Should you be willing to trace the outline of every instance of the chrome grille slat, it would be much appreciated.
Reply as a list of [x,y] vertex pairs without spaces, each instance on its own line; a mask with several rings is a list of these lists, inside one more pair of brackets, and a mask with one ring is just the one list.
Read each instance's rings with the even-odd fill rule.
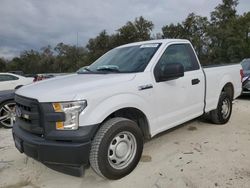
[[37,100],[20,96],[19,95],[15,95],[15,100],[17,108],[21,111],[21,116],[16,118],[17,124],[23,129],[29,132],[37,134],[43,134],[44,132],[44,130],[41,124],[40,117],[41,119],[41,113],[39,107],[39,103]]

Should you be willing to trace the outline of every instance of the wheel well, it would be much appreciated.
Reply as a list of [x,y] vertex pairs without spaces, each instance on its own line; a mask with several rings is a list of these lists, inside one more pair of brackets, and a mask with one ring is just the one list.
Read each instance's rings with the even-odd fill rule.
[[123,117],[131,120],[136,122],[139,127],[141,130],[145,139],[149,139],[151,136],[150,134],[148,121],[144,113],[138,109],[130,107],[128,108],[123,108],[116,111],[109,115],[104,121],[105,121],[112,118],[117,117]]
[[22,87],[24,85],[19,85],[14,88],[17,89],[18,89]]
[[7,100],[0,101],[0,107],[3,103],[10,102],[14,101],[15,103],[14,99],[5,99]]
[[228,95],[229,93],[229,95],[233,101],[234,95],[234,88],[232,83],[228,83],[223,87],[222,92],[226,92]]

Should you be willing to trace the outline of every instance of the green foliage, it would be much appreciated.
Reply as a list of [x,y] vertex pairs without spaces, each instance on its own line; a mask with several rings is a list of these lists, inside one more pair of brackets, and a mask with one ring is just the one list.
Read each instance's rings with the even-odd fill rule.
[[220,26],[222,23],[222,25],[226,25],[228,21],[229,22],[232,21],[230,20],[236,18],[236,8],[238,4],[238,0],[222,0],[222,4],[219,4],[211,14],[211,22]]
[[109,50],[113,47],[112,42],[113,42],[112,39],[114,39],[107,34],[106,30],[104,30],[95,38],[90,39],[86,47],[89,51],[89,59],[90,61],[94,61],[99,57]]
[[250,12],[240,15],[236,15],[236,8],[238,4],[238,0],[222,0],[222,3],[217,6],[211,13],[211,18],[204,17],[191,13],[187,17],[183,22],[179,23],[166,25],[162,27],[162,34],[157,33],[153,38],[152,32],[154,24],[142,17],[137,18],[133,21],[128,22],[114,33],[109,35],[104,29],[97,37],[90,39],[85,47],[81,47],[69,45],[62,43],[57,44],[54,48],[50,46],[43,47],[40,51],[31,50],[22,52],[20,56],[13,58],[10,62],[4,59],[0,59],[0,72],[5,71],[21,70],[26,73],[70,72],[74,72],[79,68],[90,64],[109,50],[117,46],[127,43],[148,40],[155,38],[183,38],[191,41],[200,59],[202,64],[227,63],[234,63],[246,58],[250,58]]
[[0,72],[4,72],[6,68],[6,63],[4,59],[0,58]]
[[206,53],[207,55],[208,37],[206,31],[209,23],[206,17],[202,17],[194,14],[195,13],[192,13],[188,15],[188,16],[181,24],[179,23],[175,25],[173,24],[167,25],[162,28],[163,36],[163,38],[181,38],[190,40],[194,47],[199,57],[203,59]]
[[179,23],[176,25],[175,26],[172,22],[172,24],[164,26],[163,26],[162,30],[163,34],[163,38],[171,38],[169,39],[178,38],[183,38],[184,33],[184,29],[182,25]]
[[244,58],[250,57],[249,38],[250,40],[250,12],[243,14],[245,15],[240,16],[236,14],[236,8],[238,4],[238,0],[222,0],[222,4],[219,4],[211,14],[211,19],[209,22],[208,18],[199,16],[193,13],[189,14],[187,18],[181,23],[167,25],[162,28],[163,36],[165,38],[183,38],[187,39],[191,41],[200,59],[202,64],[208,64],[231,63],[236,63],[240,62]]
[[116,31],[118,32],[112,35],[108,35],[106,31],[105,30],[100,33],[96,38],[90,39],[86,47],[89,51],[89,55],[88,56],[91,63],[106,52],[113,48],[123,44],[139,41],[150,40],[151,33],[153,28],[153,24],[152,22],[147,20],[142,17],[141,17],[134,19],[134,22],[128,22],[123,26]]
[[136,20],[132,23],[133,22],[127,22],[127,24],[119,29],[118,30],[118,39],[120,44],[130,43],[132,42],[141,41],[150,40],[151,30],[152,32],[153,26],[154,26],[152,22],[145,20],[141,15],[141,17],[134,19]]
[[238,31],[239,27],[240,27],[238,23],[239,18],[236,14],[236,7],[238,3],[238,0],[223,0],[223,3],[218,5],[215,9],[211,14],[211,22],[208,30],[208,34],[211,40],[210,49],[210,59],[217,63],[230,63],[240,61],[240,60],[244,54],[241,53],[241,39],[240,35],[241,31]]
[[86,65],[86,63],[85,59],[87,54],[87,50],[85,48],[81,47],[72,46],[61,43],[59,43],[54,49],[57,54],[57,55],[54,61],[54,71],[57,72],[72,72],[76,71],[79,67]]

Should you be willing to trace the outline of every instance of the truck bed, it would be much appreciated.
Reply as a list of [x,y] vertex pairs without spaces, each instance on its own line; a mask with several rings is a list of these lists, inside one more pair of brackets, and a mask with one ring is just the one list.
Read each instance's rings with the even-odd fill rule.
[[234,89],[233,93],[233,97],[234,99],[238,97],[241,94],[242,88],[241,82],[240,77],[240,71],[242,68],[240,64],[231,64],[229,65],[217,65],[207,66],[203,67],[205,73],[206,79],[206,86],[205,91],[206,89],[205,100],[206,104],[205,111],[208,112],[216,108],[218,103],[219,96],[221,92],[221,89],[225,84],[230,83],[232,84]]

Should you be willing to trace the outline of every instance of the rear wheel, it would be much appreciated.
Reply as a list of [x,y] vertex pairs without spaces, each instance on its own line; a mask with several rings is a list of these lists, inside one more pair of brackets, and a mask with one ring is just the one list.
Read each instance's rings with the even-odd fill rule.
[[212,122],[216,124],[224,124],[228,122],[231,116],[232,108],[232,98],[227,93],[223,92],[222,92],[219,99],[218,105],[216,109],[210,112],[210,117]]
[[103,177],[110,179],[119,179],[129,174],[137,165],[140,159],[142,153],[143,147],[143,137],[141,131],[135,122],[128,119],[118,117],[109,120],[104,123],[99,130],[96,135],[93,141],[90,154],[90,162],[91,166],[96,173]]
[[5,102],[4,101],[1,105],[0,103],[0,125],[4,127],[5,128],[12,128],[14,124],[15,120],[15,115],[16,117],[15,110],[15,102],[14,100],[10,100]]

